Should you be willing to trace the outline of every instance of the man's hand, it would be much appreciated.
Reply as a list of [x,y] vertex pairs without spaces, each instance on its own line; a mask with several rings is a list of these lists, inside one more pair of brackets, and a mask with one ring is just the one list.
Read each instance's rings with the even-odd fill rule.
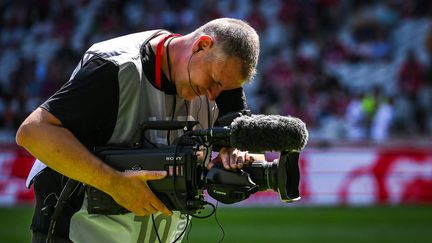
[[227,147],[223,147],[220,151],[217,157],[208,163],[207,168],[210,169],[216,164],[218,163],[222,163],[225,169],[240,169],[244,166],[251,163],[253,161],[252,157],[250,157],[247,151],[241,151],[235,148]]
[[168,174],[164,171],[129,171],[120,173],[120,177],[112,182],[112,189],[109,193],[115,201],[133,213],[139,216],[144,216],[152,214],[159,211],[169,217],[172,213],[155,195],[148,186],[147,181],[162,179]]
[[147,181],[161,179],[166,176],[166,172],[158,171],[146,171],[126,172],[122,173],[114,170],[92,153],[74,136],[72,132],[64,127],[59,119],[49,112],[42,108],[37,108],[23,123],[20,127],[17,133],[16,138],[17,143],[25,148],[35,157],[44,162],[47,166],[68,177],[99,189],[107,193],[113,197],[115,201],[130,211],[138,215],[149,215],[159,210],[166,215],[171,215],[171,213],[166,207],[154,194],[147,185]]

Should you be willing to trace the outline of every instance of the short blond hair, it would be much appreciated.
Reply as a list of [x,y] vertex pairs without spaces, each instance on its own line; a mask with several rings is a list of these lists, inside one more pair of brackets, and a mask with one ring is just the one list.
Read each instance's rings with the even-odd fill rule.
[[195,30],[193,33],[197,36],[204,34],[212,36],[223,53],[227,57],[238,57],[242,62],[242,74],[246,81],[252,80],[256,73],[256,69],[260,50],[259,37],[255,30],[248,24],[242,20],[230,18],[218,18],[207,23]]

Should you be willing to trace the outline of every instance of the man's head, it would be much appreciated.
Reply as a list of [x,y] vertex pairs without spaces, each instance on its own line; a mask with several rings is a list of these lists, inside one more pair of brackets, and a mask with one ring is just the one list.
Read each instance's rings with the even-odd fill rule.
[[228,90],[240,87],[248,80],[252,79],[256,72],[256,68],[259,54],[259,38],[255,30],[246,23],[240,20],[228,18],[222,18],[213,20],[200,27],[193,32],[186,36],[185,44],[183,48],[182,62],[183,70],[187,72],[175,79],[178,94],[185,99],[189,100],[199,95],[206,95],[209,99],[213,100],[224,90]]
[[242,74],[245,80],[245,81],[250,80],[255,76],[260,47],[259,46],[259,37],[255,30],[245,22],[237,19],[227,18],[221,18],[210,21],[193,32],[196,38],[202,35],[208,35],[214,38],[215,42],[220,51],[216,53],[221,54],[220,58],[233,57],[238,57],[241,61],[242,67]]

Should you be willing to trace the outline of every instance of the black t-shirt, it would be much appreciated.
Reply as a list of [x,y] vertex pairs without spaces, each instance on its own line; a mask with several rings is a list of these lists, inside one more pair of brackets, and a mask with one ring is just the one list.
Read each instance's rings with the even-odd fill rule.
[[[63,126],[71,131],[77,138],[81,142],[90,149],[94,146],[103,145],[108,141],[115,127],[117,114],[119,93],[118,76],[118,67],[112,63],[99,58],[95,58],[86,63],[79,71],[74,78],[65,83],[57,92],[40,106],[47,110],[60,120]],[[48,211],[42,212],[41,208],[46,208],[55,205],[56,201],[66,183],[67,178],[49,168],[45,168],[39,175],[34,178],[34,187],[36,202],[31,228],[35,232],[47,233],[50,222],[50,215],[43,215]],[[55,235],[64,238],[68,238],[69,232],[70,220],[73,214],[81,208],[83,198],[83,194],[79,190],[75,190],[64,207],[56,225]]]
[[[82,67],[73,79],[67,82],[52,96],[44,103],[40,106],[51,113],[61,121],[63,126],[71,131],[78,139],[82,143],[89,149],[95,146],[105,145],[111,136],[115,127],[119,102],[118,67],[111,62],[98,58],[93,58]],[[155,55],[151,48],[149,42],[142,48],[142,63],[143,71],[147,78],[153,86],[169,95],[176,95],[176,90],[174,85],[168,79],[162,71],[160,88],[155,85]]]
[[118,67],[112,63],[99,58],[95,58],[86,63],[79,71],[74,78],[67,82],[52,96],[47,101],[40,106],[47,110],[60,120],[65,128],[69,129],[77,138],[81,142],[89,148],[99,145],[104,145],[110,137],[115,127],[118,107],[119,92],[118,75]]

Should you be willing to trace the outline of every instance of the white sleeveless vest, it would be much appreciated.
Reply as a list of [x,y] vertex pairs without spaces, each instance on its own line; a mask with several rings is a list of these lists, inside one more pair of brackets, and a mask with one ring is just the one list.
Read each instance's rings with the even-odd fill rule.
[[[85,63],[95,56],[102,58],[113,63],[119,67],[118,77],[119,87],[119,103],[116,124],[108,145],[130,145],[138,141],[137,133],[140,128],[139,124],[144,121],[153,120],[171,120],[172,107],[176,98],[176,103],[174,120],[196,120],[200,122],[201,128],[206,128],[214,123],[217,116],[217,110],[214,102],[208,100],[205,96],[199,97],[190,102],[173,95],[168,95],[154,88],[143,73],[141,59],[141,46],[160,30],[132,34],[97,43],[90,47],[86,52],[71,76],[71,80]],[[131,213],[123,215],[88,215],[87,208],[86,196],[82,208],[71,217],[70,238],[73,242],[114,242],[129,243],[156,242],[156,237],[150,217],[139,217]],[[186,217],[175,211],[172,217],[166,217],[159,213],[155,215],[155,220],[162,242],[173,242],[186,226]],[[166,131],[151,131],[149,139],[153,142],[162,144],[166,142]],[[29,185],[34,176],[47,166],[37,159],[27,179],[27,185]],[[170,133],[174,137],[178,134]]]

